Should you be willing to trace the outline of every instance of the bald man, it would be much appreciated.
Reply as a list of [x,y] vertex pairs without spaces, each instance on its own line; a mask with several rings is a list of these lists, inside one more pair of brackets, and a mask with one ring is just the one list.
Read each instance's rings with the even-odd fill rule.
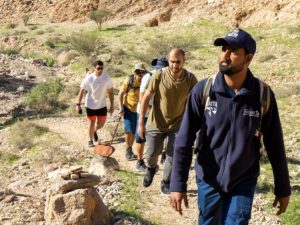
[[[167,156],[164,164],[163,177],[161,184],[161,192],[166,195],[170,195],[170,180],[172,168],[173,153],[174,147],[173,149],[176,134],[179,129],[188,95],[192,88],[198,82],[194,75],[183,68],[185,61],[185,52],[181,49],[175,48],[170,51],[168,60],[169,66],[155,72],[152,76],[141,103],[140,114],[138,126],[138,133],[143,138],[146,134],[147,143],[147,147],[146,151],[147,155],[146,161],[148,166],[143,182],[144,187],[148,187],[151,185],[154,176],[158,169],[158,157],[161,153],[163,148],[164,139],[168,137],[168,144],[166,150],[166,154]],[[154,97],[153,105],[150,112],[146,126],[144,124],[144,118],[150,100],[153,95]]]

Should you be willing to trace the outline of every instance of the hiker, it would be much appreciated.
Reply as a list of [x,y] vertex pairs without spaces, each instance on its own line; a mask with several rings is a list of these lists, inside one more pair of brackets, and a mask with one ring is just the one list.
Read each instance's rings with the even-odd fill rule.
[[[165,57],[160,57],[152,60],[151,64],[153,68],[153,70],[145,74],[142,79],[140,88],[139,101],[137,108],[138,115],[137,118],[137,125],[138,127],[138,123],[140,104],[141,102],[152,75],[155,71],[163,68],[168,66],[168,59]],[[145,146],[146,139],[138,135],[138,128],[136,131],[135,137],[136,147],[137,157],[138,161],[137,162],[136,169],[141,172],[145,173],[147,168],[143,159],[144,146]],[[144,124],[145,122],[146,124],[149,113],[150,109],[151,109],[153,100],[151,99],[147,108],[144,120]]]
[[134,141],[134,137],[136,129],[137,117],[137,106],[139,99],[139,95],[141,82],[142,78],[147,71],[143,63],[139,63],[134,66],[133,74],[126,79],[123,84],[119,92],[119,114],[124,117],[125,138],[126,146],[126,152],[125,156],[128,161],[135,160],[137,159],[137,156],[133,153],[132,148]]
[[[94,142],[100,141],[97,134],[97,130],[102,128],[106,120],[107,115],[107,111],[112,114],[114,110],[114,102],[113,81],[107,73],[103,73],[104,65],[102,61],[98,60],[93,63],[95,69],[93,73],[87,75],[82,82],[80,86],[80,90],[78,96],[78,101],[76,109],[78,113],[82,113],[81,102],[84,95],[85,95],[85,105],[87,116],[89,123],[88,134],[89,136],[88,147],[94,147]],[[109,110],[107,110],[106,102],[106,93],[108,93],[110,104]]]
[[[165,138],[168,137],[168,144],[166,150],[167,157],[164,164],[163,179],[161,182],[161,192],[164,194],[170,194],[169,185],[172,167],[173,149],[176,132],[178,131],[180,125],[188,95],[193,86],[198,82],[194,75],[183,68],[185,61],[185,52],[181,49],[175,48],[170,51],[168,60],[169,66],[155,72],[152,76],[142,100],[138,125],[138,133],[142,137],[144,137],[146,133],[147,147],[147,156],[146,160],[148,165],[147,171],[142,182],[145,188],[151,185],[154,176],[158,169],[158,157],[162,151]],[[152,107],[145,128],[144,120],[151,96],[154,96]]]
[[[205,87],[207,80],[200,81],[193,89],[189,97],[181,126],[176,139],[173,163],[173,170],[171,180],[171,206],[182,215],[182,200],[188,208],[187,187],[188,174],[193,155],[192,146],[196,136],[196,132],[203,128],[202,147],[198,150],[195,164],[198,193],[198,207],[200,212],[198,218],[198,224],[211,224],[215,225],[224,224],[248,224],[250,218],[255,189],[259,173],[260,141],[261,135],[273,170],[275,189],[275,198],[273,206],[278,208],[277,215],[284,213],[287,208],[291,191],[280,120],[277,105],[274,94],[270,87],[265,85],[266,88],[261,88],[262,81],[255,77],[248,67],[252,60],[256,50],[256,43],[250,34],[241,29],[236,29],[222,38],[217,38],[214,42],[214,46],[221,46],[221,51],[219,57],[219,70],[210,87],[210,92],[205,103]],[[268,98],[261,98],[260,91],[268,94]],[[264,110],[261,109],[262,99],[268,103],[263,105]]]

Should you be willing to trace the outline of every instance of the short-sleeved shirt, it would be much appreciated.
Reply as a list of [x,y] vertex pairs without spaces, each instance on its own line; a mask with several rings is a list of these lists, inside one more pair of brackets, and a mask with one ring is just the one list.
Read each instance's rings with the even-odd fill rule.
[[197,78],[191,73],[184,69],[184,76],[182,80],[178,81],[173,77],[169,68],[164,68],[155,72],[152,76],[147,89],[150,93],[154,94],[153,106],[150,112],[148,119],[147,125],[147,129],[157,129],[163,132],[174,132],[178,130],[180,126],[189,92],[197,82]]
[[[151,75],[156,71],[154,70],[149,73],[145,74],[142,79],[140,89],[140,93],[145,93],[146,90],[151,78]],[[153,102],[153,98],[151,98],[149,102],[149,106],[151,106],[152,108]],[[140,112],[140,105],[138,102],[137,108],[137,112],[140,113],[139,110]],[[149,113],[148,110],[145,115],[145,117],[148,117]]]
[[80,88],[81,88],[87,91],[87,93],[85,97],[85,107],[92,109],[99,109],[105,107],[106,107],[106,96],[107,90],[113,88],[113,84],[114,85],[112,80],[108,74],[102,74],[101,76],[97,77],[94,72],[86,76],[80,86]]
[[132,86],[128,91],[129,80],[130,82],[130,77],[127,78],[122,85],[121,89],[126,92],[126,94],[124,100],[124,106],[126,106],[129,110],[133,112],[137,112],[137,106],[139,99],[139,95],[141,82],[139,81],[138,80],[136,75],[134,75],[134,81]]

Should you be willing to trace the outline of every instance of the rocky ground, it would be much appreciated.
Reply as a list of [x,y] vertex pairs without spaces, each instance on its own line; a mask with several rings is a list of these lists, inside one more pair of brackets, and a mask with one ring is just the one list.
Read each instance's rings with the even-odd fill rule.
[[[0,195],[0,207],[1,215],[0,224],[10,225],[25,224],[45,224],[43,217],[46,191],[50,184],[47,174],[59,165],[45,164],[42,171],[37,171],[32,167],[32,163],[27,159],[20,159],[17,163],[3,171],[6,175],[4,180],[2,180]],[[141,212],[146,221],[155,218],[158,224],[169,225],[174,224],[181,224],[192,225],[196,223],[197,214],[196,197],[196,188],[194,182],[194,172],[191,172],[189,183],[189,200],[190,208],[184,210],[183,216],[177,215],[169,205],[169,197],[160,195],[160,178],[162,174],[162,169],[160,169],[156,177],[152,186],[148,188],[142,187],[142,180],[143,176],[138,176],[138,190],[143,196],[141,201],[144,201],[145,211]],[[81,159],[87,165],[94,157],[90,149],[86,149],[87,139],[85,135],[87,123],[84,118],[62,118],[48,118],[37,120],[37,123],[50,129],[50,131],[59,135],[68,142],[67,150],[70,158],[75,156]],[[124,194],[122,181],[113,177],[109,177],[102,181],[97,189],[105,204],[111,209],[117,208],[118,204],[117,199]],[[274,215],[267,213],[264,208],[267,203],[262,194],[256,194],[253,208],[251,224],[260,225],[269,225],[282,224],[279,218]],[[124,146],[123,142],[114,144],[116,150],[112,157],[116,159],[120,165],[120,169],[135,172],[135,161],[129,162],[125,160],[124,153]],[[121,214],[114,219],[117,224],[149,224],[136,219],[131,218]],[[6,138],[10,128],[0,130],[1,148],[9,148]],[[109,130],[116,125],[114,121],[106,125],[107,131],[100,133],[102,140],[109,139],[111,136]],[[121,127],[118,133],[118,138],[121,138],[122,130]],[[172,214],[172,220],[169,219]]]

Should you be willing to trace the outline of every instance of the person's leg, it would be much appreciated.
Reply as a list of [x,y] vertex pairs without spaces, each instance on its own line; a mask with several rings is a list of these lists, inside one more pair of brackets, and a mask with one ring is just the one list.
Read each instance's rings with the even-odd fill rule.
[[143,181],[143,185],[146,187],[150,186],[152,184],[153,178],[158,168],[157,161],[158,163],[158,158],[161,153],[163,146],[163,142],[166,135],[165,133],[160,132],[156,130],[147,130],[146,136],[147,144],[147,156],[146,160],[149,167],[148,168]]
[[251,212],[254,195],[256,183],[256,179],[249,179],[251,180],[244,181],[237,185],[234,189],[230,194],[225,194],[224,197],[224,204],[222,210],[222,224],[227,225],[246,225],[248,224],[251,217]]
[[87,108],[86,107],[86,111],[88,120],[88,137],[89,135],[88,147],[94,147],[93,138],[95,130],[96,118],[95,111],[91,109]]
[[[128,159],[126,160],[132,160],[136,159],[136,155],[134,155],[132,151],[132,147],[134,140],[134,133],[136,128],[136,113],[132,112],[126,107],[124,105],[124,119],[125,135],[126,151],[126,155],[124,156]],[[134,119],[134,124],[133,122]],[[133,127],[134,125],[135,127]]]
[[[174,147],[175,137],[175,133],[168,133],[167,136],[168,141],[167,142],[165,146],[165,153],[166,157],[164,161],[164,165],[163,178],[161,182],[161,192],[164,194],[169,195],[170,193],[170,179],[172,170],[172,166]],[[164,142],[165,144],[165,139]]]
[[221,223],[222,203],[223,205],[222,197],[221,193],[211,186],[196,176],[196,181],[198,189],[198,206],[199,212],[198,221],[198,225],[220,225]]

